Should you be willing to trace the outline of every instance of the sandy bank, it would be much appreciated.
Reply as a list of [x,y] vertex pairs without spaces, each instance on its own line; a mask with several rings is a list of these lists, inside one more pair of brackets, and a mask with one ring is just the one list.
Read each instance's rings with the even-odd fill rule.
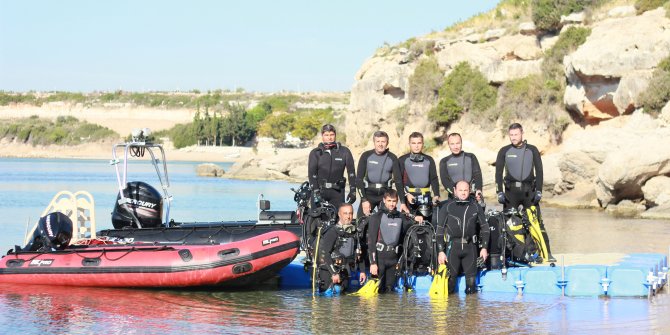
[[[25,144],[5,143],[0,142],[0,157],[29,158],[57,158],[80,159],[111,159],[112,155],[112,142],[93,143],[83,144],[75,146],[61,146],[57,145],[39,146],[34,146]],[[238,159],[246,157],[252,154],[251,148],[237,147],[189,147],[181,149],[176,149],[166,148],[165,150],[167,161],[223,162],[236,162]]]

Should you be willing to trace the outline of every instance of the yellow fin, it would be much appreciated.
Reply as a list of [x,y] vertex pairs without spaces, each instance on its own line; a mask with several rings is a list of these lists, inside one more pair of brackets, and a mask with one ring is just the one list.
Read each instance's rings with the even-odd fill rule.
[[429,290],[429,294],[431,297],[448,298],[448,270],[446,264],[441,264],[438,268],[435,274],[434,274],[432,283]]

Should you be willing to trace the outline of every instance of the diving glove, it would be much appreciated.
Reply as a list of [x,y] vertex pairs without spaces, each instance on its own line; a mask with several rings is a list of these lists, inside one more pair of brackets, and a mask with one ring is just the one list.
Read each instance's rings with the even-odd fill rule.
[[497,195],[498,201],[501,204],[505,204],[506,200],[506,198],[503,192],[499,192]]
[[542,196],[542,192],[540,191],[536,191],[534,196],[533,198],[533,202],[537,204],[541,200]]
[[356,200],[356,192],[357,191],[353,190],[349,192],[346,198],[346,202],[350,204],[353,204]]

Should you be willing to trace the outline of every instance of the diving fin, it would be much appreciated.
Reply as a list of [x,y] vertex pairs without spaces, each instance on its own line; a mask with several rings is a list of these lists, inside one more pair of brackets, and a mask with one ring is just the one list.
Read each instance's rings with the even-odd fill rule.
[[448,270],[446,264],[441,264],[438,268],[433,277],[433,280],[429,290],[429,294],[431,297],[448,298]]
[[368,280],[358,291],[351,294],[349,294],[353,296],[370,297],[376,296],[379,290],[380,279],[378,278],[369,278]]
[[548,261],[550,257],[550,253],[548,251],[548,244],[544,237],[546,234],[541,229],[540,222],[541,218],[539,216],[538,209],[536,206],[532,206],[526,209],[527,214],[530,224],[529,228],[532,238],[537,242],[539,251],[543,261]]

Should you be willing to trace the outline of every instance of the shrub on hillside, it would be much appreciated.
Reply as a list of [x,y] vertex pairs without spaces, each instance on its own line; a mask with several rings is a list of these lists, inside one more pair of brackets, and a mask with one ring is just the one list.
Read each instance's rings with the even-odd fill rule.
[[488,81],[480,71],[472,67],[466,62],[460,62],[445,79],[444,83],[439,91],[438,98],[439,96],[438,105],[431,110],[428,115],[430,119],[440,124],[448,124],[458,119],[462,113],[470,111],[473,112],[481,112],[495,105],[497,94],[496,89],[488,84]]
[[538,29],[542,31],[555,32],[561,28],[560,20],[562,15],[567,15],[571,13],[581,11],[590,6],[593,6],[600,1],[584,0],[533,0],[532,5],[532,19]]
[[659,7],[661,7],[669,1],[667,0],[637,0],[634,5],[638,15],[639,15],[647,11],[655,9]]
[[559,39],[554,46],[545,53],[545,57],[542,64],[542,73],[543,79],[542,86],[544,90],[542,100],[546,102],[561,101],[563,96],[566,83],[565,76],[565,71],[563,65],[563,58],[567,55],[575,51],[578,47],[584,43],[591,32],[591,28],[579,27],[570,27],[565,32],[560,35]]
[[444,73],[439,68],[437,61],[435,57],[431,57],[422,59],[415,69],[413,74],[409,78],[409,99],[414,101],[429,102],[434,100],[438,93],[438,91],[444,80]]
[[26,143],[34,145],[47,145],[51,144],[66,145],[74,145],[89,142],[95,142],[106,139],[117,138],[118,134],[107,128],[84,121],[80,121],[73,117],[59,117],[55,122],[47,119],[43,119],[35,117],[14,120],[0,120],[0,136],[9,140],[21,143]]
[[641,94],[639,98],[639,104],[643,107],[645,112],[654,115],[658,115],[662,109],[670,100],[670,57],[668,57],[659,63],[649,82],[648,88],[643,92]]

